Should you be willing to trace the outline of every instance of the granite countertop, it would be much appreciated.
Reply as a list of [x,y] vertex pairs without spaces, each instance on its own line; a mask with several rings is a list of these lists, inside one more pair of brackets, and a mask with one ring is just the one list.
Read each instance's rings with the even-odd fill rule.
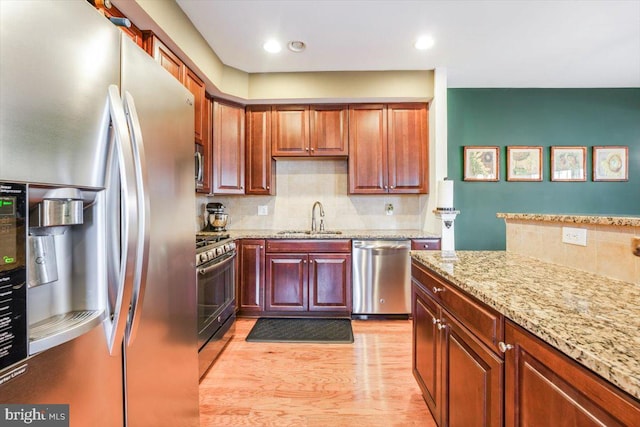
[[536,221],[557,222],[579,224],[591,224],[600,225],[623,226],[640,227],[640,216],[618,216],[596,215],[579,215],[541,214],[518,213],[497,213],[496,217],[508,220],[521,220]]
[[411,251],[412,258],[416,260],[501,313],[573,359],[640,400],[640,287],[634,284],[611,279],[574,269],[503,251],[457,251],[458,260],[444,262],[439,251]]
[[[296,232],[286,233],[287,230],[227,230],[231,237],[237,239],[245,238],[262,239],[410,239],[433,238],[441,238],[438,235],[423,231],[412,229],[407,229],[403,230],[340,230],[342,234],[333,234],[329,233],[323,234],[306,234],[303,232]],[[206,232],[203,231],[196,233],[197,236],[218,235],[222,233],[218,232]]]

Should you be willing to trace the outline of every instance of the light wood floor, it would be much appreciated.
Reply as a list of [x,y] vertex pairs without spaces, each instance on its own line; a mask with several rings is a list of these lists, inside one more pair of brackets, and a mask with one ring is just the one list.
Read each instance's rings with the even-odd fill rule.
[[200,384],[200,419],[202,427],[278,426],[330,427],[353,426],[385,427],[392,426],[404,427],[409,426],[436,427],[411,372],[411,322],[402,320],[384,321],[352,321],[355,339],[354,344],[249,343],[244,340],[256,320],[239,318],[236,323],[236,335]]

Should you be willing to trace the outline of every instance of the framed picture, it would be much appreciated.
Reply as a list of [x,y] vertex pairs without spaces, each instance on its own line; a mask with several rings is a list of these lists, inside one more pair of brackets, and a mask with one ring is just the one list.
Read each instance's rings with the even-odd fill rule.
[[543,154],[541,146],[507,146],[507,181],[542,181],[542,164]]
[[582,146],[556,146],[551,148],[551,181],[586,181],[586,147]]
[[499,148],[496,146],[468,146],[464,148],[464,181],[499,181]]
[[628,181],[628,147],[624,146],[593,146],[592,161],[593,181]]

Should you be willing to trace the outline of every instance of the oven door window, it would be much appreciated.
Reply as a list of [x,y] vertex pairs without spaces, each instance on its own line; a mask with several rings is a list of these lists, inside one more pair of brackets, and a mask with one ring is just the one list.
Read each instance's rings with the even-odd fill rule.
[[235,276],[234,260],[236,255],[235,252],[224,256],[198,267],[198,327],[200,334],[212,322],[233,302],[234,298]]

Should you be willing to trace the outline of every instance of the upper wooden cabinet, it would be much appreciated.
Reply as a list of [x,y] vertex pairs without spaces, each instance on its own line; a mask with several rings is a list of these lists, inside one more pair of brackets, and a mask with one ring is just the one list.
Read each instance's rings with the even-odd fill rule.
[[271,155],[271,106],[257,105],[257,106],[246,106],[246,185],[245,194],[260,195],[275,195],[275,162]]
[[349,194],[381,194],[385,193],[424,194],[428,193],[428,112],[426,104],[354,104],[349,107]]
[[156,61],[179,81],[185,85],[185,81],[186,65],[151,31],[143,31],[144,41],[144,48]]
[[283,105],[272,107],[272,155],[276,157],[301,157],[314,156],[337,157],[348,156],[348,110],[346,105]]
[[195,117],[194,130],[194,137],[196,142],[202,142],[204,138],[206,118],[204,116],[205,109],[204,107],[206,95],[204,82],[192,71],[188,68],[185,68],[184,85],[194,96],[194,113]]
[[310,108],[310,154],[317,156],[348,156],[348,107],[345,105],[312,105]]
[[213,184],[212,193],[217,194],[244,194],[245,166],[245,111],[243,107],[235,104],[213,100],[213,139],[212,143],[213,159]]

